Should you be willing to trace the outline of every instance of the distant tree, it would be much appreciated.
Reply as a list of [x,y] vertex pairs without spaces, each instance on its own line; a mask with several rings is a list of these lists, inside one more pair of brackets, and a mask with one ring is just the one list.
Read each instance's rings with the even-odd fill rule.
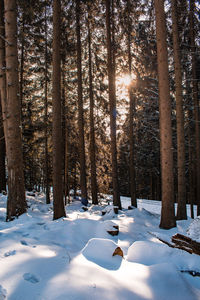
[[110,126],[111,149],[112,161],[112,174],[113,202],[114,206],[117,206],[121,210],[121,205],[119,189],[118,175],[117,156],[116,133],[116,117],[117,113],[116,108],[116,104],[115,81],[115,63],[114,40],[114,25],[113,14],[112,17],[112,28],[111,25],[111,0],[106,0],[106,21],[107,43],[107,58],[108,76],[109,94]]
[[[129,179],[131,198],[131,205],[135,207],[137,207],[136,191],[136,180],[135,163],[134,159],[135,155],[134,155],[135,150],[133,128],[133,120],[135,109],[134,83],[132,82],[129,86],[129,100],[130,104],[129,105],[129,134],[130,154],[130,162],[129,160],[130,168],[129,166],[130,172],[130,179]],[[128,58],[128,63],[129,75],[131,78],[132,74],[132,65],[131,44],[131,34],[130,5],[130,0],[127,0],[127,19],[128,25],[127,23],[128,28],[127,33],[127,38]]]
[[62,159],[63,155],[62,150],[62,139],[61,106],[61,67],[60,44],[60,19],[61,9],[60,0],[54,0],[53,3],[53,91],[52,95],[53,105],[53,203],[54,213],[53,218],[54,220],[62,217],[66,216],[65,211],[63,198],[62,169]]
[[[18,95],[18,87],[19,83],[18,76],[18,64],[17,41],[17,16],[16,1],[14,0],[4,1],[5,9],[5,22],[6,50],[6,77],[1,78],[1,88],[3,84],[3,88],[1,90],[5,91],[5,84],[6,82],[7,98],[3,91],[2,100],[3,117],[5,120],[4,125],[8,170],[8,190],[7,213],[7,220],[9,221],[25,212],[27,207],[25,196],[22,149],[20,114],[20,105]],[[4,53],[1,49],[0,68],[4,65]]]
[[84,127],[84,119],[83,110],[82,79],[82,51],[81,47],[80,26],[80,0],[76,0],[76,27],[77,49],[77,65],[78,87],[78,119],[79,141],[79,150],[80,172],[80,185],[82,202],[83,204],[87,204],[88,200],[87,199],[87,184],[86,171],[85,152],[85,148]]
[[175,216],[174,209],[174,196],[173,173],[173,162],[172,139],[171,114],[170,92],[169,85],[168,56],[167,52],[166,35],[166,28],[164,6],[164,1],[159,0],[155,0],[156,24],[157,50],[158,71],[159,83],[159,100],[160,122],[160,136],[161,168],[162,196],[162,205],[160,226],[161,228],[168,229],[176,226]]
[[88,63],[89,83],[89,87],[90,107],[90,151],[89,149],[90,155],[90,159],[91,179],[91,185],[92,203],[94,204],[98,204],[97,188],[96,169],[96,163],[95,136],[94,115],[94,99],[93,82],[92,61],[91,40],[91,28],[90,30],[91,24],[91,17],[90,4],[88,4],[88,16],[87,20],[88,34]]
[[181,57],[180,47],[180,43],[178,25],[177,4],[177,0],[171,0],[172,10],[172,20],[173,42],[174,59],[175,71],[175,80],[176,102],[176,110],[177,132],[177,148],[178,182],[178,202],[177,215],[177,219],[181,220],[182,219],[187,219],[186,204],[186,191],[185,168],[185,148],[184,125],[183,101],[182,80]]
[[49,171],[49,162],[48,143],[48,43],[47,38],[48,40],[47,27],[47,3],[44,4],[46,4],[45,7],[45,68],[44,73],[45,77],[44,92],[44,102],[45,110],[44,123],[45,128],[44,132],[45,146],[45,185],[46,199],[46,203],[49,204],[50,202],[50,182],[49,176],[50,178]]

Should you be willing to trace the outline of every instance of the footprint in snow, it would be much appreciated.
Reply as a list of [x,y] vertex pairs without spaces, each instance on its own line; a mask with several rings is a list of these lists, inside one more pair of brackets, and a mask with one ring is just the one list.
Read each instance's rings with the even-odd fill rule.
[[2,300],[6,299],[6,295],[7,293],[6,289],[4,289],[0,284],[0,300]]
[[39,282],[40,281],[38,277],[36,275],[29,273],[25,273],[23,276],[24,280],[25,280],[31,283],[35,283],[34,284]]
[[20,243],[23,245],[28,246],[28,244],[25,240],[21,240]]
[[12,250],[10,251],[9,251],[5,253],[4,252],[4,257],[7,257],[12,256],[16,254],[16,250]]

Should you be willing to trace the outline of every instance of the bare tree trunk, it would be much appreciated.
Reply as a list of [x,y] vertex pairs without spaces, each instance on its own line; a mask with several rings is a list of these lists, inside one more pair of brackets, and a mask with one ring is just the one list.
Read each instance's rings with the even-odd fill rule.
[[45,139],[45,184],[46,200],[46,204],[50,204],[50,198],[49,175],[49,163],[48,144],[48,56],[47,41],[48,37],[47,32],[47,24],[46,5],[45,8],[45,92],[44,98],[45,114],[44,118],[45,126],[45,133],[44,131]]
[[172,0],[172,18],[173,40],[174,59],[175,69],[175,76],[176,98],[176,109],[177,131],[177,147],[178,181],[178,200],[177,219],[180,220],[187,219],[186,204],[186,191],[185,168],[185,148],[184,125],[183,101],[182,80],[182,75],[181,62],[179,40],[178,23],[177,10],[177,0]]
[[92,203],[94,204],[98,204],[97,188],[96,167],[96,159],[95,142],[95,138],[94,117],[94,104],[93,85],[92,64],[91,43],[90,21],[91,16],[90,15],[90,9],[88,6],[88,54],[89,74],[89,87],[90,107],[90,150],[89,148],[90,154],[90,158],[91,178],[91,183]]
[[159,100],[160,122],[160,138],[161,142],[160,149],[161,155],[162,197],[162,206],[160,228],[168,229],[176,226],[174,207],[174,197],[173,174],[173,163],[172,140],[171,115],[170,93],[169,84],[168,59],[166,39],[166,29],[164,7],[164,0],[155,0],[156,22],[157,50],[158,71],[159,81]]
[[80,27],[80,0],[76,0],[76,23],[77,45],[77,59],[78,91],[78,116],[79,138],[79,148],[80,170],[80,183],[81,193],[82,203],[86,205],[87,205],[88,202],[87,197],[87,185],[86,172],[85,151],[84,127],[83,105],[82,88],[82,60],[81,55],[82,53],[81,48]]
[[[135,99],[133,93],[133,88],[132,83],[129,87],[129,135],[130,155],[130,159],[129,164],[130,164],[129,168],[130,176],[129,183],[130,185],[131,203],[132,206],[137,207],[136,190],[136,180],[135,176],[136,172],[135,172],[134,151],[135,145],[133,130],[133,120],[135,109]],[[131,46],[131,29],[130,14],[129,16],[130,10],[130,0],[127,0],[127,6],[128,20],[127,18],[128,26],[127,42],[128,52],[128,58],[129,74],[131,77],[132,67]]]
[[[17,15],[16,0],[4,0],[5,8],[5,25],[6,47],[6,79],[4,73],[1,79],[1,87],[2,107],[4,123],[4,130],[5,136],[8,167],[8,190],[7,213],[7,221],[11,220],[25,212],[27,208],[25,197],[22,150],[20,111],[20,104],[18,96],[19,81],[18,76],[17,38]],[[0,69],[3,67],[5,58],[4,45],[0,44],[1,51],[0,58]],[[3,1],[1,1],[1,8],[3,4]],[[7,91],[6,88],[6,81],[7,83]]]
[[53,220],[66,216],[65,211],[63,198],[63,194],[62,159],[63,155],[62,150],[62,127],[61,104],[61,67],[60,44],[60,19],[61,9],[60,0],[54,0],[53,3],[53,183],[54,213]]
[[[0,95],[0,194],[2,191],[6,191],[6,178],[5,161],[5,140],[3,126],[3,121],[1,105],[1,92]],[[1,22],[0,25],[1,27]]]
[[196,50],[195,39],[194,18],[195,0],[190,0],[190,39],[191,45],[192,65],[192,80],[193,78],[192,84],[193,96],[194,108],[195,126],[195,130],[196,160],[196,182],[197,188],[196,193],[197,213],[197,215],[200,215],[200,141],[199,114],[199,109],[198,88],[197,74],[196,65]]
[[109,93],[110,115],[110,126],[111,144],[112,166],[112,172],[113,194],[113,202],[114,206],[118,206],[119,209],[121,209],[120,195],[119,190],[118,173],[117,160],[117,156],[116,135],[116,105],[115,84],[115,69],[113,59],[113,49],[111,39],[111,15],[110,10],[111,6],[110,4],[110,0],[106,0],[106,18],[107,40],[107,57],[108,73]]

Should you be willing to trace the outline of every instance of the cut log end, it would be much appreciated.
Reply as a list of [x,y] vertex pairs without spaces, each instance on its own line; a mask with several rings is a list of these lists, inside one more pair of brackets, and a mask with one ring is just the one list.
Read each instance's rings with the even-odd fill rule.
[[122,249],[119,247],[117,247],[113,253],[112,256],[113,256],[120,255],[118,256],[124,257]]

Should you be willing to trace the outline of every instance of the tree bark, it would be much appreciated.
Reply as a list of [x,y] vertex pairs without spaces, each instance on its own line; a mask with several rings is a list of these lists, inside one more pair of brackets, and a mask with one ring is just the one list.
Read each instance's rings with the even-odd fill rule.
[[119,189],[118,175],[117,156],[116,133],[116,105],[115,82],[115,69],[113,59],[114,55],[113,50],[111,36],[111,5],[110,0],[106,0],[106,19],[107,41],[107,63],[108,73],[109,95],[110,117],[110,128],[111,144],[112,166],[112,173],[113,195],[113,204],[114,206],[118,206],[119,209],[121,209],[121,205]]
[[[22,144],[21,134],[20,109],[20,104],[18,96],[19,81],[18,76],[17,37],[17,15],[16,0],[4,0],[5,8],[5,26],[6,48],[6,75],[3,73],[0,80],[1,84],[1,95],[5,137],[7,158],[8,174],[8,189],[7,212],[7,220],[9,221],[26,212],[27,206],[25,198],[24,176],[23,171]],[[0,69],[5,66],[5,58],[4,45],[2,45],[2,38],[0,47],[1,51],[0,58]],[[1,1],[1,8],[3,4],[3,1]]]
[[78,117],[79,139],[79,148],[80,170],[80,183],[81,193],[82,203],[86,205],[87,205],[88,202],[87,197],[87,185],[86,172],[85,151],[84,125],[83,107],[82,86],[82,60],[81,56],[82,54],[81,47],[80,26],[80,0],[76,0],[76,24],[77,46],[77,64],[78,86]]
[[184,125],[183,101],[182,80],[182,71],[181,64],[179,35],[178,28],[177,5],[177,0],[172,0],[172,19],[173,41],[174,58],[175,70],[175,80],[176,102],[176,110],[177,132],[177,158],[178,180],[178,198],[177,219],[180,220],[187,219],[186,204],[186,191],[185,168],[185,148]]
[[50,204],[50,198],[49,175],[49,162],[48,143],[48,54],[47,41],[48,37],[47,32],[47,24],[46,5],[45,7],[45,85],[44,98],[45,114],[44,118],[45,128],[44,136],[45,140],[45,184],[46,200],[46,204]]
[[66,216],[65,211],[63,198],[63,194],[62,159],[63,155],[62,150],[62,126],[61,103],[61,67],[60,44],[60,19],[61,9],[60,0],[54,0],[53,3],[53,95],[53,141],[53,198],[54,200],[53,205],[54,209],[54,213],[53,220]]
[[159,75],[159,100],[160,122],[160,140],[161,164],[162,198],[162,205],[160,227],[165,229],[169,229],[176,226],[175,216],[174,209],[174,197],[173,174],[173,163],[172,140],[171,115],[170,93],[169,84],[168,59],[166,39],[166,29],[164,7],[164,0],[154,0],[155,5],[156,17],[156,25],[157,47],[158,77]]
[[[0,194],[2,191],[6,191],[6,177],[5,160],[5,140],[3,126],[3,121],[1,105],[1,92],[0,95]],[[1,27],[1,22],[0,25]]]
[[194,108],[195,128],[195,137],[196,157],[196,195],[197,211],[197,215],[200,215],[200,141],[199,114],[199,109],[198,88],[197,74],[196,65],[196,50],[195,39],[194,18],[195,0],[190,0],[190,40],[191,46],[192,66],[192,86],[193,96]]
[[95,142],[95,138],[94,117],[94,104],[93,83],[92,64],[91,43],[90,18],[91,18],[90,13],[90,8],[88,6],[88,55],[88,59],[89,71],[88,69],[89,75],[89,87],[90,107],[90,150],[89,148],[90,154],[90,159],[91,179],[91,185],[92,203],[94,204],[98,204],[97,188],[96,167],[96,159]]
[[[131,205],[135,207],[137,207],[136,191],[136,178],[135,174],[136,174],[135,170],[134,153],[135,144],[133,130],[133,120],[135,109],[135,103],[134,92],[132,84],[130,84],[129,89],[129,134],[130,154],[130,158],[129,162],[130,166],[129,167],[130,177],[129,181],[131,198]],[[128,21],[127,27],[128,25],[127,40],[128,56],[129,76],[131,76],[132,68],[131,46],[131,32],[130,11],[130,0],[127,0],[127,10],[128,16],[127,23]]]

